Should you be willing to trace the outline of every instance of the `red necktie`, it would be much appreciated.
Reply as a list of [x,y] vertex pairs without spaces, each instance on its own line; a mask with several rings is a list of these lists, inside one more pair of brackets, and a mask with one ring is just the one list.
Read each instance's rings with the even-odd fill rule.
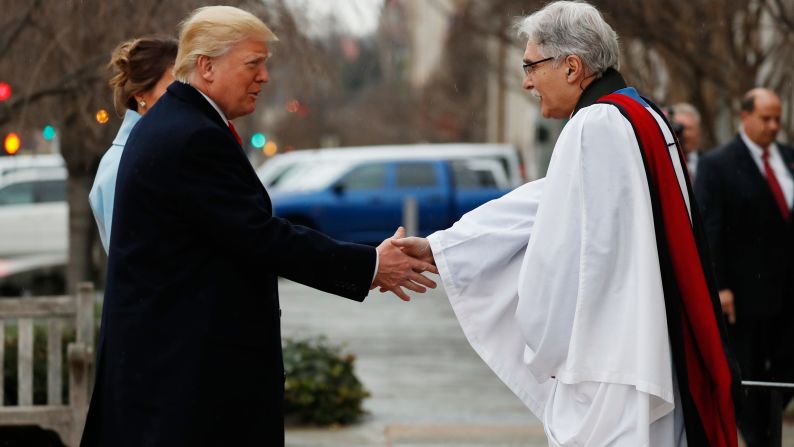
[[237,141],[240,146],[242,146],[242,140],[231,121],[229,121],[228,124],[229,128],[233,134]]
[[772,193],[785,221],[788,221],[790,216],[790,212],[781,187],[769,162],[769,154],[768,150],[764,150],[762,157],[766,178]]

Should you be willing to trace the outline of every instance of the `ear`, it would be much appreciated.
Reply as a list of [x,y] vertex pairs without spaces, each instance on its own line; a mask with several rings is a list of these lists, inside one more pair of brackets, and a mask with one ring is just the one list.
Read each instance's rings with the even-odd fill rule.
[[204,80],[211,83],[214,79],[214,64],[213,59],[205,55],[201,55],[197,57],[196,66],[196,73]]
[[570,84],[578,83],[583,78],[587,75],[584,72],[584,65],[580,57],[576,55],[570,55],[565,58],[563,63],[566,71],[566,81]]

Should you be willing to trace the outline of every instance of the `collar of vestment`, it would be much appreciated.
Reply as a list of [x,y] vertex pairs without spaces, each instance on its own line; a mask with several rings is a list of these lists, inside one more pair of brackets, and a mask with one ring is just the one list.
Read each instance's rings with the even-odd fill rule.
[[585,88],[576,105],[572,116],[576,114],[582,108],[595,104],[600,98],[616,91],[627,87],[625,80],[619,72],[613,68],[608,68],[600,77],[596,79]]

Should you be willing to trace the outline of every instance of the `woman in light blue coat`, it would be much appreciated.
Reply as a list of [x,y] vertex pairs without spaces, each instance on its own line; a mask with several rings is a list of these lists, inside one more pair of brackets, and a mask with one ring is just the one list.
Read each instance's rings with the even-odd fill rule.
[[113,51],[108,67],[115,73],[109,82],[114,91],[114,104],[117,114],[124,117],[116,138],[101,160],[89,197],[90,204],[96,219],[102,244],[107,252],[109,248],[112,222],[115,188],[117,171],[123,148],[132,129],[143,114],[153,106],[173,80],[172,70],[178,49],[178,42],[174,38],[146,37],[129,40],[121,44]]

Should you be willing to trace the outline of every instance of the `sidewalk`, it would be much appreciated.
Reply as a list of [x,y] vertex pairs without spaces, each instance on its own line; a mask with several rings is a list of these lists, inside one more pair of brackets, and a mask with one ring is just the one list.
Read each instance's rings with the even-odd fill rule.
[[[326,335],[332,343],[343,343],[347,351],[357,355],[356,371],[372,396],[364,402],[369,415],[357,425],[338,429],[286,428],[286,447],[544,447],[548,445],[541,424],[529,411],[497,378],[470,347],[460,328],[443,291],[437,290],[416,297],[408,304],[393,296],[374,293],[361,304],[282,280],[280,286],[283,338]],[[784,429],[784,446],[794,447],[794,427],[787,425]]]

